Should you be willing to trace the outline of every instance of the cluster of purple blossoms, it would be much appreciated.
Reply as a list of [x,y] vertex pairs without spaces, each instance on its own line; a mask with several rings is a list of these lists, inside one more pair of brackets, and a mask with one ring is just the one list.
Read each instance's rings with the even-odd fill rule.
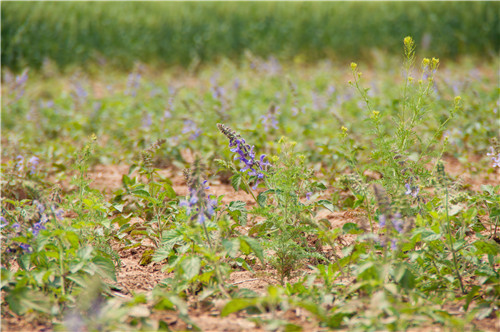
[[207,184],[207,180],[201,181],[201,172],[202,166],[198,159],[196,160],[194,166],[191,170],[188,169],[184,171],[184,174],[188,184],[190,193],[186,200],[180,201],[179,206],[186,207],[186,214],[191,216],[191,221],[196,220],[201,226],[207,219],[211,219],[215,213],[215,209],[217,206],[217,201],[214,196],[207,196],[205,191],[210,188]]
[[417,186],[413,186],[409,183],[406,183],[405,186],[406,190],[405,195],[410,195],[414,197],[414,198],[418,198],[417,197],[419,193],[419,187]]
[[267,113],[261,116],[262,122],[264,126],[264,130],[269,133],[270,128],[278,129],[278,123],[279,123],[276,116],[280,114],[279,110],[279,106],[272,105],[269,109]]
[[73,89],[74,93],[71,93],[71,95],[73,99],[79,101],[77,102],[83,103],[86,101],[89,94],[88,93],[83,86],[80,81],[79,81],[75,79],[73,83]]
[[21,74],[17,76],[16,76],[14,80],[11,75],[6,75],[5,79],[7,84],[12,84],[12,86],[11,90],[13,95],[15,95],[14,100],[14,101],[18,101],[23,96],[25,92],[25,88],[28,78],[28,69],[25,69]]
[[[35,208],[36,216],[36,222],[31,225],[27,230],[35,239],[42,230],[46,229],[45,224],[50,221],[50,215],[52,215],[58,220],[62,219],[65,210],[59,209],[54,205],[50,206],[49,211],[47,211],[46,206],[37,200],[33,200],[33,207]],[[19,222],[15,222],[10,226],[13,232],[11,233],[15,236],[22,235],[21,225]],[[14,242],[14,245],[16,245],[24,251],[27,252],[31,252],[32,249],[30,245],[26,243],[22,243]],[[0,229],[2,229],[9,225],[9,224],[5,217],[0,216]],[[15,252],[15,249],[9,248],[7,252]]]
[[222,124],[217,124],[218,129],[230,140],[229,145],[231,152],[238,153],[233,159],[238,160],[245,165],[240,170],[240,172],[248,172],[248,175],[255,177],[256,181],[253,187],[254,190],[264,177],[264,172],[270,164],[269,162],[265,161],[266,155],[262,154],[258,160],[255,159],[256,156],[254,150],[254,146],[250,146],[240,135],[233,131],[228,127]]
[[[36,173],[36,167],[38,166],[39,162],[39,158],[35,156],[33,156],[27,160],[27,165],[30,169],[29,174],[33,175],[34,174]],[[16,157],[16,167],[15,165],[16,170],[21,174],[24,170],[25,163],[24,162],[24,158],[21,154]]]
[[211,87],[212,92],[212,96],[214,100],[223,101],[223,100],[225,97],[225,91],[224,87],[218,86],[219,85],[215,85]]
[[491,159],[493,162],[492,168],[493,167],[500,167],[500,153],[495,153],[495,149],[492,147],[490,147],[490,152],[487,153],[487,156],[491,157]]
[[393,213],[392,211],[390,199],[383,187],[379,185],[374,185],[374,191],[380,213],[378,218],[380,229],[384,230],[384,234],[379,237],[379,242],[384,248],[389,241],[391,244],[391,249],[396,251],[398,243],[398,235],[405,234],[412,228],[413,224],[410,219],[405,220],[399,212]]
[[[388,217],[384,214],[379,215],[379,225],[381,229],[386,229],[385,237],[380,240],[380,244],[384,247],[389,238],[390,230],[391,228],[397,231],[397,233],[401,234],[405,231],[404,224],[404,220],[399,212],[395,214],[388,214]],[[394,238],[390,239],[392,251],[397,249],[397,240]]]
[[194,140],[200,136],[202,132],[200,128],[198,127],[194,121],[187,119],[188,120],[184,120],[184,126],[182,130],[182,134],[190,133],[189,140]]
[[152,126],[153,120],[152,115],[148,112],[147,111],[143,111],[142,122],[142,126],[143,128],[147,129]]
[[8,225],[8,223],[5,217],[1,216],[0,217],[0,229],[1,229]]
[[134,97],[137,95],[137,91],[140,86],[141,76],[142,75],[138,72],[133,72],[129,74],[127,82],[127,87],[125,93],[127,95]]

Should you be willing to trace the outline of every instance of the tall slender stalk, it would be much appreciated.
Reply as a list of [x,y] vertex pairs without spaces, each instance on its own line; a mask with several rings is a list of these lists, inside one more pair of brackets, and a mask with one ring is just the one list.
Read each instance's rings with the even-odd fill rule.
[[446,200],[445,204],[446,208],[446,221],[448,236],[450,251],[451,249],[455,270],[455,272],[460,284],[461,290],[464,295],[466,294],[461,276],[459,270],[455,251],[453,247],[453,243],[452,238],[451,229],[448,211],[448,187],[446,187]]

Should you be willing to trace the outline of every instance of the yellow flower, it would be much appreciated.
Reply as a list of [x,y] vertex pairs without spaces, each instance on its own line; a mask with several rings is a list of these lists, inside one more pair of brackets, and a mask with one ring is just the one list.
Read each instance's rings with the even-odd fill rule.
[[460,103],[461,99],[461,96],[456,96],[454,100],[455,101],[455,105],[456,104]]
[[370,117],[374,118],[377,118],[380,113],[379,111],[374,111],[376,110],[372,111],[372,116]]
[[351,64],[351,68],[352,70],[356,70],[357,66],[357,64],[353,62]]
[[428,58],[424,58],[422,61],[422,63],[423,67],[427,67],[429,65],[430,61]]
[[413,45],[413,41],[412,37],[408,36],[404,38],[404,45],[408,47]]
[[432,69],[438,68],[437,67],[439,63],[439,59],[438,58],[434,58],[433,56],[432,61]]
[[409,82],[412,82],[414,78],[410,76],[408,78]]
[[344,126],[342,126],[341,129],[343,133],[343,134],[347,133],[348,129]]

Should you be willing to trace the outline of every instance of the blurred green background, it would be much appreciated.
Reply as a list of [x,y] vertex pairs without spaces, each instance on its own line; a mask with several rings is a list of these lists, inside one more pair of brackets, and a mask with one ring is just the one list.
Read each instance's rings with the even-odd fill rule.
[[500,2],[407,2],[398,2],[142,2],[1,2],[2,67],[18,70],[24,67],[39,68],[45,59],[50,59],[62,69],[72,66],[105,61],[107,65],[128,70],[137,60],[143,63],[186,66],[228,58],[237,61],[248,51],[257,56],[275,56],[281,60],[311,61],[328,57],[340,60],[364,59],[368,61],[373,49],[400,54],[402,39],[409,34],[420,43],[417,48],[422,53],[454,59],[462,55],[476,55],[487,58],[497,57],[500,41],[499,13]]

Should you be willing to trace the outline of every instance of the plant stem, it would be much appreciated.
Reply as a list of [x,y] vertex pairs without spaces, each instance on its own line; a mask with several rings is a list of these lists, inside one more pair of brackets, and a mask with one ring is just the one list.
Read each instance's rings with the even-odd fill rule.
[[247,181],[245,180],[243,176],[241,178],[243,182],[255,201],[259,206],[261,206],[258,201],[253,192]]
[[450,223],[448,211],[448,189],[446,186],[446,203],[445,201],[446,207],[446,220],[448,236],[450,249],[452,253],[453,260],[456,274],[460,284],[461,290],[464,295],[466,294],[462,280],[459,271],[456,256],[455,251],[453,247],[453,243],[452,239]]
[[65,280],[64,276],[63,255],[63,249],[62,244],[60,238],[59,241],[59,256],[60,270],[61,284],[62,294],[64,297],[65,293]]

